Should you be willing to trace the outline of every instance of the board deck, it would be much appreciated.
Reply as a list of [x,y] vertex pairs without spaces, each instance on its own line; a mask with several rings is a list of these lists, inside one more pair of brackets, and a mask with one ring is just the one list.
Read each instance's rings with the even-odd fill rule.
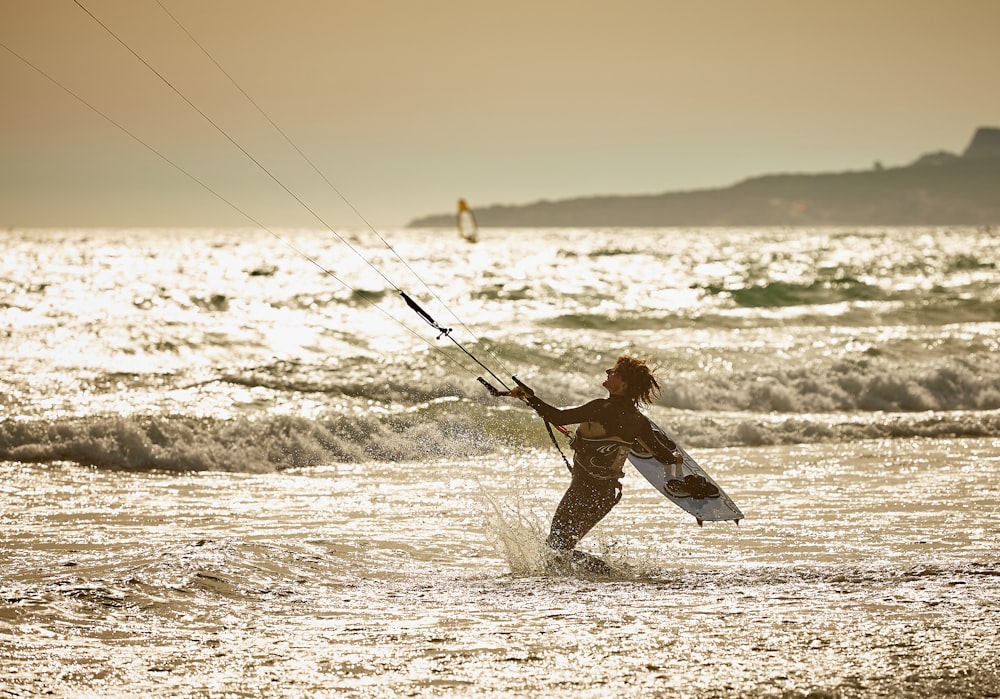
[[[695,517],[699,525],[706,521],[738,521],[744,518],[744,514],[717,482],[678,444],[676,449],[685,457],[682,464],[670,465],[660,462],[650,454],[635,450],[629,453],[628,459],[644,478],[659,492],[679,507]],[[665,486],[668,479],[681,478],[687,475],[701,476],[714,485],[719,488],[719,497],[709,498],[677,497],[666,491]],[[677,443],[666,431],[650,421],[655,432]]]

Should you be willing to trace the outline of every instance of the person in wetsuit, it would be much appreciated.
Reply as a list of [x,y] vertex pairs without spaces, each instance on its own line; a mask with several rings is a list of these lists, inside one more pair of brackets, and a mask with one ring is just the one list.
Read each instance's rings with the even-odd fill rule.
[[578,407],[562,409],[552,406],[538,398],[527,388],[519,386],[511,390],[510,395],[523,400],[545,420],[554,425],[578,424],[578,428],[570,443],[574,452],[571,483],[554,513],[547,542],[550,547],[558,551],[571,552],[580,540],[611,511],[621,498],[621,480],[624,476],[623,466],[629,452],[637,443],[663,463],[680,464],[683,460],[674,443],[664,439],[657,439],[648,420],[638,409],[638,405],[649,405],[661,389],[653,373],[644,360],[622,354],[611,369],[606,370],[607,379],[602,384],[609,392],[608,398],[596,399]]

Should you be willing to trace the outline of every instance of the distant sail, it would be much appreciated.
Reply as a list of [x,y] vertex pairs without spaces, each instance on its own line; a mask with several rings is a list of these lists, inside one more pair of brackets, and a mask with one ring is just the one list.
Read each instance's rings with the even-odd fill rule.
[[475,216],[473,212],[464,199],[458,199],[457,228],[460,236],[465,240],[471,243],[478,243],[478,226]]

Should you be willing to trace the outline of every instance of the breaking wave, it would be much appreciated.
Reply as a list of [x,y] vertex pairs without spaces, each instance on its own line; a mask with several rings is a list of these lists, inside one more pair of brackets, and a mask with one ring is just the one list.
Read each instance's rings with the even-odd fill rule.
[[[542,425],[530,413],[456,399],[435,401],[397,413],[328,414],[312,418],[285,416],[225,419],[172,416],[144,416],[64,419],[53,421],[9,421],[0,425],[0,460],[43,463],[65,461],[115,470],[223,471],[256,473],[339,463],[380,462],[417,462],[449,458],[487,457],[504,450],[552,450],[552,458],[557,459]],[[1000,433],[1000,411],[979,412],[859,415],[808,415],[696,414],[655,409],[654,418],[690,448],[707,448],[824,442],[835,443],[874,439],[917,437],[937,438],[988,437]]]

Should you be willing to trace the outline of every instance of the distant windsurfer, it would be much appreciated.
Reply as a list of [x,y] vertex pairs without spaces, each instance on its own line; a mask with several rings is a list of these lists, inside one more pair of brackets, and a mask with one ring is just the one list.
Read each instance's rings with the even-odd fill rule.
[[529,388],[518,386],[510,391],[511,396],[523,400],[551,424],[559,426],[574,424],[580,425],[570,443],[574,452],[571,483],[559,504],[553,517],[547,544],[556,551],[571,552],[580,540],[611,511],[621,498],[624,463],[631,449],[638,444],[665,464],[679,464],[684,460],[673,442],[655,436],[649,421],[638,409],[638,405],[648,405],[660,393],[660,387],[647,361],[622,354],[612,368],[606,370],[606,380],[601,384],[609,393],[608,398],[596,399],[578,407],[561,409],[552,406],[535,396]]
[[464,199],[459,199],[457,213],[457,227],[460,237],[470,243],[474,243],[478,242],[478,226],[475,215],[472,210]]

